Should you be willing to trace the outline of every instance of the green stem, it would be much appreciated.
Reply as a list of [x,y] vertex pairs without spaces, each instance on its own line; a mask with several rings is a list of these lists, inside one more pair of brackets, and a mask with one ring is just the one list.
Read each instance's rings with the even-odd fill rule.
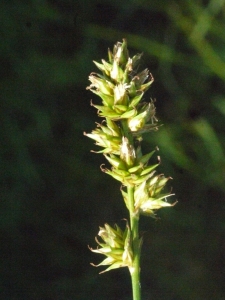
[[[132,186],[127,186],[128,201],[130,220],[130,224],[132,240],[133,258],[133,265],[130,269],[131,278],[132,284],[133,300],[141,300],[141,293],[140,272],[140,251],[139,230],[139,214],[135,212],[134,207],[134,187]],[[126,119],[121,122],[122,124],[123,132],[124,136],[128,138],[129,142],[130,145],[134,146],[133,137],[129,130]]]
[[141,293],[140,272],[140,252],[139,231],[139,215],[135,214],[134,211],[134,187],[129,187],[127,188],[128,194],[128,200],[129,206],[130,220],[131,232],[133,244],[133,266],[130,270],[132,285],[133,296],[133,300],[141,300]]

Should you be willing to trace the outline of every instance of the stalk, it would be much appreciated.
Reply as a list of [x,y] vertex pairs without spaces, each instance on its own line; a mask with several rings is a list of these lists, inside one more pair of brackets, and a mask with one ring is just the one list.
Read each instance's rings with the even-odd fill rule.
[[132,187],[127,187],[128,199],[129,206],[130,220],[131,234],[133,243],[132,247],[133,251],[133,265],[131,269],[130,267],[131,280],[132,284],[133,300],[141,300],[141,294],[140,273],[140,253],[139,232],[139,215],[135,214],[134,211],[134,188]]
[[[139,213],[135,213],[134,208],[135,208],[134,203],[135,202],[134,195],[134,187],[132,186],[127,186],[128,204],[130,221],[130,225],[132,241],[133,259],[133,265],[129,269],[131,277],[132,288],[133,300],[141,300],[141,294],[140,273],[140,256],[141,252],[139,240]],[[129,143],[133,147],[134,147],[133,138],[128,127],[127,122],[128,121],[124,120],[122,121],[121,122],[124,136],[128,139]]]

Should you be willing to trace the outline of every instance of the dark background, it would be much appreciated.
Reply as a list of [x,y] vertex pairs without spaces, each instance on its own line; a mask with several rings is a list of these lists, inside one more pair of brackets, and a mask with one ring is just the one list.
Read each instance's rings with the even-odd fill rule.
[[89,106],[91,100],[98,101],[97,97],[86,90],[88,75],[97,69],[91,60],[107,59],[107,49],[126,36],[131,56],[144,51],[140,69],[149,68],[156,80],[147,94],[147,98],[156,98],[157,114],[162,126],[159,131],[145,136],[144,149],[149,152],[158,144],[162,163],[159,171],[173,177],[171,184],[179,202],[174,208],[167,208],[158,212],[159,221],[144,217],[140,220],[141,231],[145,232],[142,253],[142,287],[143,299],[173,300],[204,299],[225,300],[224,270],[225,248],[225,225],[224,221],[225,203],[225,129],[225,30],[225,10],[224,1],[176,0],[120,1],[66,0],[14,1],[2,0],[0,12],[1,35],[0,52],[0,216],[0,258],[0,298],[4,300],[42,300],[131,299],[131,290],[129,274],[125,268],[98,275],[99,270],[90,266],[90,262],[99,263],[103,257],[89,251],[87,245],[96,246],[94,239],[100,225],[117,223],[124,225],[121,219],[128,217],[119,189],[119,183],[101,172],[99,166],[105,161],[102,155],[90,153],[95,148],[93,141],[83,136],[83,131],[90,132],[98,119],[94,108]]

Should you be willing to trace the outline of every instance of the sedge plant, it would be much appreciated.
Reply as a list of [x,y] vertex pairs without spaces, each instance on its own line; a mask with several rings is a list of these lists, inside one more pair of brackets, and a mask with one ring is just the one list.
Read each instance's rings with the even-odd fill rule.
[[96,141],[96,145],[100,146],[101,150],[96,153],[102,153],[111,167],[107,169],[103,164],[100,169],[121,183],[121,192],[127,209],[129,213],[129,218],[123,231],[117,224],[113,227],[107,224],[100,228],[98,234],[101,240],[95,238],[98,245],[96,249],[89,248],[92,251],[103,255],[107,257],[99,264],[93,266],[109,266],[102,273],[116,268],[127,267],[131,276],[133,300],[141,300],[140,267],[140,261],[142,238],[139,234],[139,220],[141,215],[149,216],[156,219],[156,210],[165,207],[173,206],[175,202],[171,204],[166,199],[174,194],[163,192],[164,187],[171,178],[166,177],[162,174],[157,174],[156,170],[160,163],[159,157],[157,162],[151,164],[150,161],[156,150],[143,155],[141,145],[144,134],[157,130],[159,126],[156,116],[156,110],[154,101],[144,102],[144,95],[153,82],[153,78],[148,69],[138,72],[138,65],[142,54],[137,54],[130,59],[125,38],[122,43],[118,42],[114,45],[113,51],[108,50],[108,61],[102,59],[101,63],[94,61],[95,65],[102,73],[91,73],[89,79],[91,83],[88,89],[102,99],[100,104],[90,104],[97,109],[98,115],[104,120],[100,123],[97,123],[97,128],[90,133],[83,133],[88,137]]

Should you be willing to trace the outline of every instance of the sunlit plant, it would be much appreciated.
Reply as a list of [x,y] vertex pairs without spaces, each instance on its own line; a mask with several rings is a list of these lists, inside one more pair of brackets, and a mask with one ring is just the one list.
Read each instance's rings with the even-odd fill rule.
[[102,254],[107,257],[99,264],[93,266],[109,266],[102,273],[114,269],[122,267],[128,267],[131,277],[132,284],[133,300],[141,300],[140,279],[140,259],[142,239],[139,234],[139,221],[140,215],[148,216],[156,218],[156,210],[165,207],[173,206],[176,202],[172,203],[167,202],[167,198],[173,195],[171,192],[163,192],[164,188],[170,177],[166,177],[162,174],[157,174],[156,170],[160,163],[160,158],[157,163],[151,164],[150,160],[157,149],[145,154],[142,153],[141,143],[143,139],[143,134],[158,130],[158,121],[156,117],[155,101],[144,102],[142,98],[153,82],[153,78],[147,69],[137,72],[140,59],[142,55],[138,54],[130,58],[128,52],[126,39],[122,43],[118,42],[114,45],[113,51],[108,50],[108,61],[102,59],[101,63],[93,61],[101,73],[91,73],[89,79],[91,83],[88,89],[101,98],[101,104],[90,104],[97,109],[98,115],[104,119],[91,133],[83,133],[89,137],[96,141],[96,145],[100,146],[101,150],[96,153],[103,153],[110,166],[112,167],[108,168],[102,165],[101,170],[115,179],[121,182],[121,189],[122,197],[129,212],[129,221],[126,222],[125,229],[121,229],[118,225],[112,226],[105,224],[104,227],[100,227],[99,234],[100,240],[95,238],[98,245],[97,249],[90,248],[91,251]]

